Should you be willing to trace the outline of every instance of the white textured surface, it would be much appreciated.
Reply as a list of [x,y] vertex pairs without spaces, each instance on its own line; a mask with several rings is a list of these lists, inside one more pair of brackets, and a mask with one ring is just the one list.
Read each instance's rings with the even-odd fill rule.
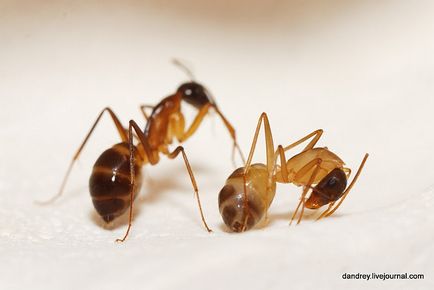
[[[432,1],[325,1],[313,5],[303,1],[254,1],[177,1],[151,1],[143,5],[135,1],[111,2],[85,1],[81,3],[66,1],[0,1],[0,133],[2,137],[0,155],[0,289],[237,289],[388,288],[432,289],[434,268],[434,154],[433,120],[434,66],[434,6]],[[226,233],[217,209],[217,194],[232,169],[230,158],[230,139],[216,116],[204,122],[198,133],[184,145],[197,177],[207,219],[214,232],[211,236],[202,229],[186,172],[181,160],[161,162],[158,166],[145,168],[146,182],[137,204],[132,232],[127,242],[121,245],[112,242],[125,231],[125,218],[106,230],[95,215],[88,195],[87,182],[91,167],[100,152],[118,140],[107,118],[95,133],[73,173],[63,198],[50,207],[37,207],[31,202],[49,197],[56,191],[69,161],[97,114],[105,106],[110,105],[126,123],[131,117],[144,123],[137,109],[139,103],[155,104],[187,78],[167,61],[174,56],[189,60],[199,80],[209,87],[229,120],[237,127],[241,147],[247,153],[259,113],[268,111],[276,144],[286,144],[319,127],[326,131],[320,143],[338,153],[352,169],[356,169],[365,151],[371,154],[361,178],[348,198],[333,218],[316,223],[308,216],[300,226],[287,227],[288,218],[297,201],[299,189],[291,185],[279,186],[276,199],[270,210],[270,224],[242,235]],[[341,280],[344,272],[424,273],[425,281],[371,281]],[[263,160],[264,153],[262,144],[256,153],[256,160]]]

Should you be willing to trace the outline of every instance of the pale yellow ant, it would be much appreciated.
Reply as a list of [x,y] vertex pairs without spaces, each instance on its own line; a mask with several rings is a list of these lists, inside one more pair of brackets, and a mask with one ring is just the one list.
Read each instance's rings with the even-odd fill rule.
[[[349,168],[344,167],[344,162],[334,153],[325,147],[315,147],[323,132],[320,128],[286,147],[279,145],[275,151],[270,125],[266,113],[262,113],[259,119],[247,161],[244,166],[237,169],[229,176],[219,194],[219,209],[225,224],[234,232],[242,232],[250,229],[263,219],[266,215],[275,195],[276,187],[276,182],[283,183],[290,183],[303,188],[299,203],[291,218],[291,224],[300,208],[301,210],[297,224],[302,220],[305,208],[316,209],[328,204],[327,208],[317,219],[328,217],[334,213],[343,202],[357,180],[368,157],[366,153],[351,183],[347,186],[347,181],[351,173]],[[266,164],[257,163],[252,165],[252,160],[262,122],[264,126],[266,147]],[[309,140],[311,139],[305,148],[299,153],[286,161],[285,152]],[[280,165],[276,164],[279,157]]]

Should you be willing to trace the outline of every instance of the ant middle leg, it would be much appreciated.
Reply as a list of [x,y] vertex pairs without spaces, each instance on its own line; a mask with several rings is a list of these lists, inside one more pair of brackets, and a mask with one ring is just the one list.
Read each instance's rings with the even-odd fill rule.
[[174,151],[167,154],[168,158],[173,159],[174,159],[180,154],[178,153],[182,153],[183,159],[190,177],[191,182],[193,187],[199,210],[202,222],[204,226],[208,232],[212,232],[212,231],[208,226],[205,219],[202,208],[198,190],[197,183],[196,181],[192,170],[186,154],[184,149],[182,146],[178,146]]
[[122,125],[115,113],[108,106],[101,111],[84,140],[74,155],[72,159],[65,175],[61,184],[61,186],[57,194],[50,198],[49,200],[40,202],[39,200],[35,203],[42,205],[50,204],[59,198],[62,194],[74,164],[78,158],[83,149],[90,137],[100,120],[104,113],[104,112],[108,112],[114,123],[120,137],[123,142],[127,142],[128,139],[125,128]]

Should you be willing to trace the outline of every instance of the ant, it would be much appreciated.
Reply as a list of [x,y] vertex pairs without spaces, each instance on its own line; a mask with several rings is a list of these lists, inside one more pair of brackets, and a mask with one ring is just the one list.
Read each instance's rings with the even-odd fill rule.
[[[72,159],[57,195],[42,204],[51,203],[61,196],[74,164],[104,113],[108,112],[120,136],[121,142],[104,151],[95,162],[89,182],[90,195],[95,209],[105,222],[109,223],[124,213],[129,209],[129,218],[128,227],[122,239],[116,239],[117,243],[125,241],[130,231],[132,223],[133,202],[138,193],[142,183],[141,174],[141,169],[145,164],[156,165],[160,160],[160,154],[166,155],[170,159],[174,159],[181,153],[193,187],[203,225],[208,232],[212,232],[205,220],[200,201],[197,184],[183,146],[178,146],[171,152],[168,147],[176,139],[181,144],[194,134],[211,108],[219,115],[230,134],[233,140],[233,161],[236,148],[244,162],[242,153],[237,143],[235,130],[219,109],[211,95],[204,86],[194,81],[190,81],[180,85],[175,93],[163,99],[154,107],[144,105],[140,107],[147,121],[145,128],[143,132],[134,120],[130,120],[128,129],[124,128],[115,113],[108,107],[104,108],[99,115]],[[186,129],[184,116],[181,110],[181,105],[183,101],[194,106],[199,110],[192,124]],[[192,77],[191,71],[175,59],[174,63],[182,68]],[[153,108],[149,117],[146,113],[145,108]],[[140,142],[134,146],[135,137]]]
[[[350,169],[345,167],[343,161],[326,147],[315,147],[323,132],[320,128],[286,147],[278,146],[275,153],[270,125],[266,113],[262,113],[259,119],[247,161],[244,166],[237,169],[229,176],[219,194],[219,209],[225,224],[234,232],[242,232],[250,229],[265,217],[275,195],[276,187],[276,182],[283,183],[292,183],[297,186],[302,186],[303,190],[297,207],[291,218],[291,225],[301,205],[301,212],[298,218],[297,225],[301,221],[305,208],[316,209],[328,204],[327,208],[316,220],[330,216],[339,208],[358,178],[369,155],[365,155],[361,164],[351,183],[347,186],[347,181],[351,173]],[[261,163],[251,164],[262,122],[264,126],[266,145],[266,165]],[[310,139],[312,139],[301,152],[286,160],[285,152]],[[280,167],[277,163],[277,158],[280,158]],[[306,198],[310,189],[312,193]],[[336,207],[332,208],[338,200]]]

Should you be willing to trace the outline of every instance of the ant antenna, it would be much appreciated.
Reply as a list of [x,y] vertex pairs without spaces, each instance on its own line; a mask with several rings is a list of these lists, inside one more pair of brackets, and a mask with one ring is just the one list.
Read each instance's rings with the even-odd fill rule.
[[193,81],[195,80],[195,78],[192,72],[188,66],[184,63],[181,61],[175,58],[173,58],[172,61],[173,64],[185,72],[188,77]]

